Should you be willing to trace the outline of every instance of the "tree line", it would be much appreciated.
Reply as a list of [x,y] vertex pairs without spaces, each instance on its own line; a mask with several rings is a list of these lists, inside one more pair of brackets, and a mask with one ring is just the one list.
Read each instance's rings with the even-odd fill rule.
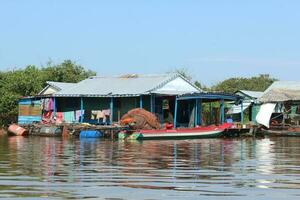
[[46,85],[46,81],[68,82],[73,83],[78,82],[89,77],[97,74],[90,70],[86,70],[85,68],[70,60],[66,60],[61,63],[57,64],[53,64],[52,62],[48,62],[46,66],[38,67],[33,65],[29,65],[22,69],[13,70],[0,72],[0,125],[4,126],[12,122],[16,121],[18,113],[18,100],[22,97],[29,96],[33,96],[39,93]]
[[[75,83],[85,79],[91,76],[95,76],[96,72],[87,69],[73,61],[69,60],[66,60],[58,64],[53,64],[52,62],[48,62],[46,66],[38,67],[34,65],[29,65],[22,69],[6,71],[0,71],[0,125],[4,126],[12,122],[16,121],[18,113],[18,100],[23,97],[28,96],[33,96],[39,93],[46,85],[46,81],[68,82]],[[204,90],[209,91],[213,91],[234,92],[241,89],[246,90],[263,91],[273,83],[277,79],[271,78],[268,74],[264,74],[248,78],[230,78],[216,84],[211,87],[207,87],[203,85],[198,81],[194,81],[195,85]],[[174,70],[191,80],[192,76],[184,69]]]

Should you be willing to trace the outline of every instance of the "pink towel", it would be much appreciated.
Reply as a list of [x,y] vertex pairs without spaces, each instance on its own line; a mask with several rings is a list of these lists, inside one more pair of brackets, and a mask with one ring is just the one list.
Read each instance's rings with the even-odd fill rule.
[[63,113],[61,112],[56,112],[56,122],[58,123],[62,123],[63,119]]

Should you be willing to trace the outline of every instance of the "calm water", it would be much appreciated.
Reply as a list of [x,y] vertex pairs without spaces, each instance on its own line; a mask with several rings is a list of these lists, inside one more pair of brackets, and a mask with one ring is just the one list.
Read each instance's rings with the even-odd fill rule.
[[21,137],[2,137],[0,139],[0,198],[11,199],[17,198],[40,199],[115,199],[250,199],[300,199],[300,138],[235,139],[213,139],[170,141],[117,142],[98,140],[88,140],[34,137],[25,138]]

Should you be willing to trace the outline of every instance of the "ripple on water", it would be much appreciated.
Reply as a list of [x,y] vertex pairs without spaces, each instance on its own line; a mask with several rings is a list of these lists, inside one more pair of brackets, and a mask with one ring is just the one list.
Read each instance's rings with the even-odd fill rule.
[[218,139],[163,141],[125,142],[98,140],[79,141],[74,139],[64,140],[59,138],[15,137],[0,137],[0,198],[21,198],[38,199],[42,198],[83,199],[187,199],[203,198],[210,199],[220,198],[263,199],[267,198],[278,199],[282,198],[293,199],[300,195],[300,162],[299,158],[300,152],[300,138],[268,138],[259,140],[249,139],[242,140]]

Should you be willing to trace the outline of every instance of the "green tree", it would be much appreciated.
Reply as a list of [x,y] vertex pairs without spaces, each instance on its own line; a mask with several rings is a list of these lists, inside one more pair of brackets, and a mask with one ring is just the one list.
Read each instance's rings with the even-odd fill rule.
[[252,77],[250,78],[241,78],[243,77],[237,78],[230,78],[223,81],[217,84],[211,88],[212,90],[217,91],[231,92],[232,93],[238,90],[246,90],[261,91],[265,91],[273,82],[277,80],[277,79],[272,78],[267,74],[260,74],[262,75]]
[[70,60],[66,60],[61,63],[62,64],[54,65],[50,62],[48,62],[47,66],[41,70],[43,75],[44,75],[44,80],[48,80],[60,82],[66,82],[75,83],[87,78],[88,77],[97,75],[96,74],[96,73],[90,70],[86,70],[81,66]]
[[38,94],[45,86],[47,81],[72,82],[78,82],[91,76],[97,75],[96,73],[90,70],[86,70],[81,66],[69,60],[68,60],[56,65],[50,63],[45,67],[39,68],[33,65],[29,65],[23,69],[11,70],[13,71],[0,72],[0,125],[6,125],[16,120],[18,112],[18,99],[25,96],[32,96]]

